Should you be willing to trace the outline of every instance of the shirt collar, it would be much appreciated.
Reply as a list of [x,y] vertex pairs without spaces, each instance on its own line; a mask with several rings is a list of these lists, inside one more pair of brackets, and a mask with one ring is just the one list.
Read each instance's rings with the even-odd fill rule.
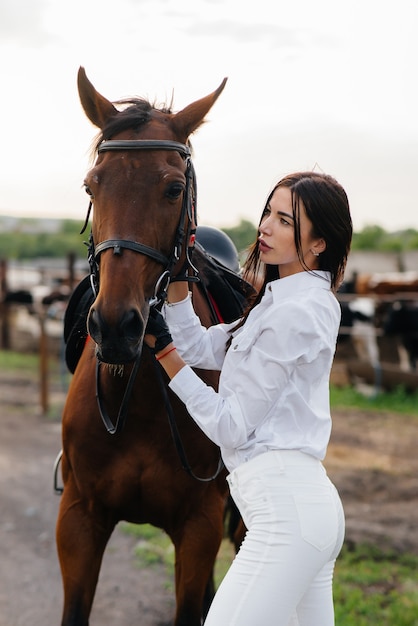
[[267,284],[266,293],[271,291],[274,299],[278,298],[282,299],[283,297],[292,296],[299,292],[312,288],[319,288],[329,291],[331,287],[331,276],[330,272],[320,270],[316,270],[313,272],[304,271],[279,279],[277,279]]

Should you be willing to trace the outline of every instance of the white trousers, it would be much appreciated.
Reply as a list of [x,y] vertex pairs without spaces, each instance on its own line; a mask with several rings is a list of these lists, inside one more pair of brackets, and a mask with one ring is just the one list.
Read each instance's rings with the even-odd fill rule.
[[248,530],[244,541],[216,594],[205,622],[205,626],[316,626],[334,626],[334,614],[332,583],[335,560],[343,544],[345,525],[343,508],[336,489],[329,479],[321,462],[313,457],[298,451],[271,451],[258,456],[234,470],[228,477],[231,493]]

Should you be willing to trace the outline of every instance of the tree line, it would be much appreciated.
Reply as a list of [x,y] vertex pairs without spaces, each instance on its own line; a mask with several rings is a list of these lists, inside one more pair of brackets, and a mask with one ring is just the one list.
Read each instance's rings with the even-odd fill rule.
[[[25,231],[18,229],[0,233],[0,259],[26,260],[34,258],[61,258],[73,253],[79,258],[85,258],[86,250],[82,243],[88,238],[88,234],[80,235],[81,223],[77,220],[63,219],[55,232],[43,232],[39,229],[35,232]],[[361,231],[354,233],[352,246],[353,250],[375,251],[382,252],[399,252],[418,249],[418,231],[411,228],[395,232],[389,232],[377,225],[365,226]],[[248,220],[243,219],[235,226],[222,229],[232,240],[240,253],[245,251],[255,239],[256,225]]]

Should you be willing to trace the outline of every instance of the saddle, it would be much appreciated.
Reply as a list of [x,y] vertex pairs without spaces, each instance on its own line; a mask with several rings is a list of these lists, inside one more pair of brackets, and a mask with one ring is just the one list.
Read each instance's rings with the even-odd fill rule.
[[[211,311],[214,323],[225,322],[233,322],[241,316],[255,292],[254,287],[235,272],[229,269],[207,253],[202,246],[197,243],[193,253],[193,264],[198,271],[199,280],[197,285],[204,295]],[[91,283],[90,276],[85,276],[74,290],[71,296],[65,313],[64,322],[65,361],[70,372],[74,373],[84,348],[88,336],[87,327],[87,318],[89,310],[95,299]]]

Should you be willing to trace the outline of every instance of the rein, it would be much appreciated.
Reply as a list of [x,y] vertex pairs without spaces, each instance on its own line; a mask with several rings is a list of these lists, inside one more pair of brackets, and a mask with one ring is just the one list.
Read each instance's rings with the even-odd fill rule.
[[124,425],[126,419],[129,403],[135,380],[140,364],[141,354],[139,354],[135,360],[133,367],[131,371],[118,413],[116,420],[113,422],[108,413],[101,399],[100,372],[100,361],[96,359],[96,396],[97,404],[99,409],[100,415],[108,433],[113,435],[121,431]]
[[197,476],[192,470],[187,458],[181,439],[177,426],[173,410],[170,401],[165,383],[162,374],[161,369],[156,360],[154,359],[153,361],[160,387],[163,396],[169,423],[173,439],[183,468],[191,477],[200,482],[210,482],[217,478],[220,473],[224,468],[224,464],[221,456],[219,456],[218,464],[215,472],[212,476],[205,478]]
[[[196,223],[195,205],[197,192],[194,168],[191,159],[191,153],[188,146],[179,142],[162,140],[106,140],[98,146],[98,153],[129,150],[168,150],[177,152],[186,160],[186,185],[173,250],[170,257],[167,257],[158,250],[140,242],[122,239],[107,239],[95,245],[91,231],[88,246],[88,260],[90,267],[90,277],[93,293],[96,298],[100,288],[99,273],[99,263],[100,255],[104,250],[113,249],[113,254],[121,255],[124,248],[147,256],[163,266],[164,270],[156,283],[153,297],[149,302],[149,306],[161,306],[166,299],[169,282],[176,279],[171,274],[180,257],[185,236],[185,221],[188,216],[187,240],[189,241]],[[112,420],[103,404],[100,381],[100,360],[96,364],[96,397],[100,415],[108,433],[113,435],[121,431],[125,423],[131,394],[142,356],[140,352],[134,362],[116,419]],[[156,361],[155,363],[156,371],[163,397],[172,436],[184,470],[193,478],[202,482],[209,482],[215,479],[225,466],[220,456],[217,469],[213,477],[201,478],[194,474],[188,462],[176,423],[174,414],[162,376]],[[198,281],[198,273],[191,261],[192,245],[187,245],[185,266],[181,270],[185,275],[191,266],[194,276],[187,276],[188,281]],[[90,201],[85,222],[81,234],[86,229],[93,203]]]

